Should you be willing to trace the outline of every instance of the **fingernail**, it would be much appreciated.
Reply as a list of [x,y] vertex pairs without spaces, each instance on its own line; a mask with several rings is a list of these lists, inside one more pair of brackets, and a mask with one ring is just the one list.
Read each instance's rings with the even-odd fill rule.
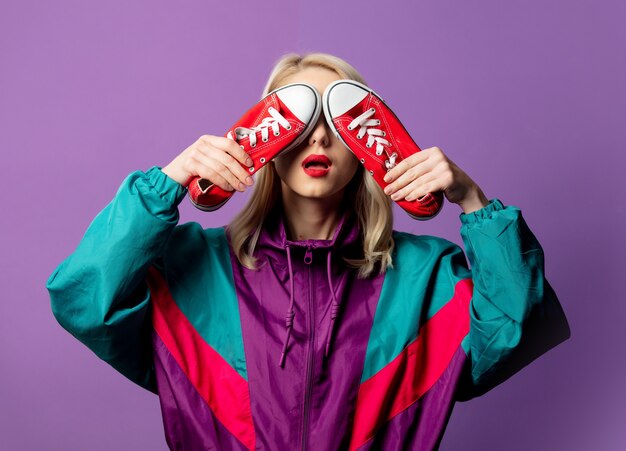
[[392,195],[391,198],[391,199],[395,201],[395,199],[396,201],[399,197],[398,193],[396,193]]
[[253,183],[253,179],[252,178],[248,176],[245,181],[247,185],[248,184],[250,187]]
[[384,190],[385,194],[389,195],[393,193],[393,189],[389,186],[387,186]]
[[246,161],[246,165],[248,166],[252,166],[253,164],[253,162],[251,158],[247,158]]
[[385,175],[384,177],[384,181],[386,182],[390,182],[391,180],[391,176],[389,175]]
[[239,190],[243,191],[245,189],[245,185],[243,183],[239,182],[238,187]]

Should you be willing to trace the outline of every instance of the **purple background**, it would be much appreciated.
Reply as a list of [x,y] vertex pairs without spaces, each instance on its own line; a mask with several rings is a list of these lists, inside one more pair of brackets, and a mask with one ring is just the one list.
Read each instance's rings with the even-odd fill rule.
[[[55,267],[72,252],[93,217],[111,199],[124,177],[133,170],[165,165],[203,133],[221,135],[259,96],[272,64],[285,52],[326,51],[350,61],[395,110],[421,147],[438,146],[482,187],[487,196],[519,207],[545,249],[547,274],[560,298],[572,327],[572,338],[490,393],[456,407],[441,449],[574,450],[617,450],[626,447],[626,354],[623,350],[625,318],[624,290],[618,285],[626,251],[623,174],[626,119],[626,7],[624,1],[421,1],[387,2],[343,1],[255,2],[225,1],[3,1],[0,13],[0,147],[2,151],[1,199],[0,406],[0,448],[15,450],[153,450],[166,449],[157,397],[131,384],[64,331],[52,317],[45,282]],[[461,244],[458,206],[449,203],[433,222],[415,222],[396,209],[396,229],[441,236]],[[181,206],[181,222],[195,220],[207,227],[224,225],[242,206],[247,195],[238,195],[217,213],[201,214],[186,199]]]

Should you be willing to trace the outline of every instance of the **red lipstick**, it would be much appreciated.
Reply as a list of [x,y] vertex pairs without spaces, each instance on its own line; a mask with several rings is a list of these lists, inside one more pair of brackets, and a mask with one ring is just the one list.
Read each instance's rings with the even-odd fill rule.
[[307,157],[302,163],[303,171],[308,175],[314,177],[321,177],[325,175],[329,172],[332,163],[330,159],[324,155],[318,154],[312,154]]

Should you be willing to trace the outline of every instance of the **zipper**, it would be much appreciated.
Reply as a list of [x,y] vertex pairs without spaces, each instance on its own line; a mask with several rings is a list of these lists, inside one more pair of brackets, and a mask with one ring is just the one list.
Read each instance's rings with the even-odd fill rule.
[[311,333],[309,348],[305,386],[305,394],[303,414],[302,439],[302,450],[305,451],[307,448],[308,437],[309,409],[310,399],[311,395],[312,373],[314,349],[315,337],[315,328],[314,309],[312,305],[313,293],[311,271],[312,255],[311,248],[309,245],[305,254],[304,261],[308,266],[309,298],[308,297],[309,315],[309,329]]

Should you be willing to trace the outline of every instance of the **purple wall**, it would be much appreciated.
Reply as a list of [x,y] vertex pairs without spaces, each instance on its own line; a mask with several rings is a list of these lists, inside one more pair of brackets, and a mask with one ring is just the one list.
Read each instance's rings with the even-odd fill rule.
[[[71,1],[3,0],[0,12],[0,121],[2,233],[0,327],[0,448],[5,449],[122,450],[166,449],[157,398],[128,382],[60,328],[52,316],[44,283],[54,268],[73,250],[93,217],[112,197],[123,178],[133,170],[166,164],[203,133],[222,134],[258,97],[274,60],[287,51],[327,51],[351,61],[397,112],[421,147],[439,146],[492,197],[519,207],[546,251],[548,277],[559,296],[572,326],[572,338],[484,397],[457,406],[441,449],[574,450],[617,450],[626,447],[626,354],[623,350],[626,300],[618,281],[626,251],[624,189],[626,117],[626,9],[624,1],[536,0],[509,2],[389,1],[371,10],[365,1],[274,2]],[[396,229],[442,236],[460,244],[458,207],[449,203],[434,221],[415,222],[398,209]],[[240,194],[216,214],[199,214],[186,199],[181,208],[181,221],[200,221],[205,227],[223,225],[244,203]]]

